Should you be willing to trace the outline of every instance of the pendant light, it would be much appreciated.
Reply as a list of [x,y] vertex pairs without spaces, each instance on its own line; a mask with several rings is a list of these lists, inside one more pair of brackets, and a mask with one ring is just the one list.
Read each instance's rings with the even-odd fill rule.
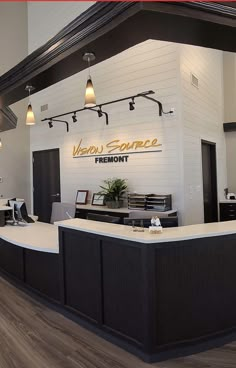
[[89,75],[88,75],[86,87],[85,96],[85,102],[84,107],[89,108],[96,106],[96,98],[95,94],[91,77],[90,72],[90,62],[94,60],[95,60],[95,54],[93,53],[85,53],[83,56],[83,60],[88,62]]
[[25,88],[25,90],[29,92],[29,101],[27,110],[26,121],[26,125],[35,125],[35,119],[30,100],[30,94],[33,89],[34,91],[34,87],[30,86],[32,85],[27,85]]
[[2,149],[2,142],[0,137],[0,149]]

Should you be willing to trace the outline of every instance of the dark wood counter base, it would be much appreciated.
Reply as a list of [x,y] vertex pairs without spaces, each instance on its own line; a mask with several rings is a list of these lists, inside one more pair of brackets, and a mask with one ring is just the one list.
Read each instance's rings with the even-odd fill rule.
[[236,295],[235,291],[236,279],[236,234],[162,243],[147,244],[113,238],[59,227],[60,255],[24,249],[0,239],[0,269],[9,277],[27,290],[32,295],[40,295],[40,300],[70,318],[104,338],[129,351],[148,362],[155,362],[198,352],[224,344],[236,338]]
[[[130,346],[139,351],[138,355],[147,361],[155,361],[190,353],[221,344],[225,339],[226,335],[230,335],[236,331],[236,295],[235,291],[236,279],[236,235],[227,235],[164,243],[146,244],[112,238],[64,228],[60,228],[60,253],[64,286],[62,300],[66,308],[73,309],[80,316],[102,330],[121,339],[123,347],[130,351]],[[76,285],[71,286],[72,280],[77,280]]]
[[16,280],[21,281],[22,285],[30,288],[50,299],[59,302],[60,298],[59,275],[59,255],[55,254],[31,250],[10,243],[0,238],[0,270],[5,273],[8,277],[12,277]]

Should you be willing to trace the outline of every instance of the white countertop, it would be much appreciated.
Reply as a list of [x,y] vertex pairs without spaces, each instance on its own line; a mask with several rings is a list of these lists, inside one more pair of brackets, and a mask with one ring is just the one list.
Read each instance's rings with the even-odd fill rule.
[[55,225],[37,222],[24,226],[14,226],[8,225],[0,228],[0,238],[1,238],[15,245],[29,249],[37,251],[52,253],[59,253],[58,236],[58,229]]
[[130,226],[107,223],[103,222],[80,219],[71,219],[63,221],[57,222],[54,224],[62,227],[86,232],[90,233],[132,241],[144,243],[157,243],[186,240],[191,239],[225,235],[232,234],[236,234],[236,221],[219,222],[215,223],[184,226],[163,229],[163,233],[159,234],[150,234],[146,228],[144,232],[133,232],[132,227]]
[[[98,206],[89,204],[85,204],[83,205],[77,204],[76,207],[77,209],[94,210],[104,212],[105,212],[124,213],[128,215],[130,212],[141,211],[140,209],[128,209],[127,207],[115,208],[109,208],[106,206]],[[162,215],[168,216],[178,211],[174,209],[173,210],[165,211],[154,211],[156,213],[159,213],[161,218],[161,214]],[[143,210],[144,213],[149,213],[154,212],[152,211],[148,210]]]
[[0,211],[10,210],[14,209],[12,207],[4,205],[1,205],[0,207]]

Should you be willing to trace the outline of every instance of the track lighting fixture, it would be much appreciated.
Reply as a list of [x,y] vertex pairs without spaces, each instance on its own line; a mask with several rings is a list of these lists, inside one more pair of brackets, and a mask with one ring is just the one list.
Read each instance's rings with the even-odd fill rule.
[[77,122],[77,113],[84,111],[92,111],[96,113],[100,119],[103,116],[105,116],[105,121],[107,126],[109,123],[109,118],[108,113],[102,110],[104,106],[112,104],[129,100],[131,100],[129,103],[129,110],[132,111],[135,109],[135,99],[141,97],[156,103],[158,105],[159,111],[159,116],[162,116],[164,114],[173,114],[174,110],[172,109],[169,111],[165,112],[163,109],[162,103],[159,101],[149,96],[154,94],[155,92],[151,90],[148,91],[142,92],[132,96],[126,97],[111,101],[107,102],[105,102],[97,106],[93,107],[87,107],[81,108],[77,110],[51,117],[45,118],[41,121],[47,121],[49,125],[50,129],[53,125],[52,122],[61,122],[66,124],[67,133],[69,130],[69,124],[67,121],[61,120],[57,120],[57,118],[60,118],[64,116],[71,115],[72,115],[72,120],[74,123]]
[[66,124],[66,129],[68,133],[69,131],[69,125],[67,121],[55,119],[53,118],[49,118],[51,119],[43,119],[42,121],[46,120],[50,120],[48,122],[49,128],[53,128],[54,125],[53,124],[54,122],[58,122]]
[[98,115],[99,118],[103,116],[103,112],[102,111],[101,106],[99,106],[99,110],[97,111]]
[[51,128],[53,127],[52,119],[50,119],[48,123],[50,129]]
[[90,62],[94,60],[95,60],[95,55],[96,54],[87,52],[83,56],[83,60],[88,62],[88,75],[86,87],[85,96],[85,102],[84,107],[89,108],[96,106],[96,98],[95,94],[91,77],[90,72]]
[[73,123],[76,123],[77,122],[77,118],[76,113],[75,111],[73,116],[72,114],[72,119]]
[[27,85],[25,88],[25,90],[29,92],[29,101],[27,111],[26,121],[26,125],[34,125],[35,123],[35,119],[30,100],[30,95],[32,90],[34,90],[34,87],[30,86],[32,85]]
[[129,102],[129,110],[132,111],[135,109],[135,105],[134,107],[135,104],[134,99],[133,97],[131,102]]

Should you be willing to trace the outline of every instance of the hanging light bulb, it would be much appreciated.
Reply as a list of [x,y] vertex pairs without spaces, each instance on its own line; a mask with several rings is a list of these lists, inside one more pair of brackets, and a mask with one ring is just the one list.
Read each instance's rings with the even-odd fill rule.
[[31,85],[27,85],[25,88],[29,93],[29,101],[27,110],[26,121],[26,125],[35,125],[35,119],[30,100],[30,92],[34,89]]
[[96,98],[95,94],[91,77],[90,72],[90,62],[96,59],[94,53],[85,53],[83,56],[83,60],[88,62],[89,74],[87,80],[85,95],[85,102],[84,107],[86,107],[88,108],[96,106]]
[[2,142],[0,137],[0,149],[2,149]]

